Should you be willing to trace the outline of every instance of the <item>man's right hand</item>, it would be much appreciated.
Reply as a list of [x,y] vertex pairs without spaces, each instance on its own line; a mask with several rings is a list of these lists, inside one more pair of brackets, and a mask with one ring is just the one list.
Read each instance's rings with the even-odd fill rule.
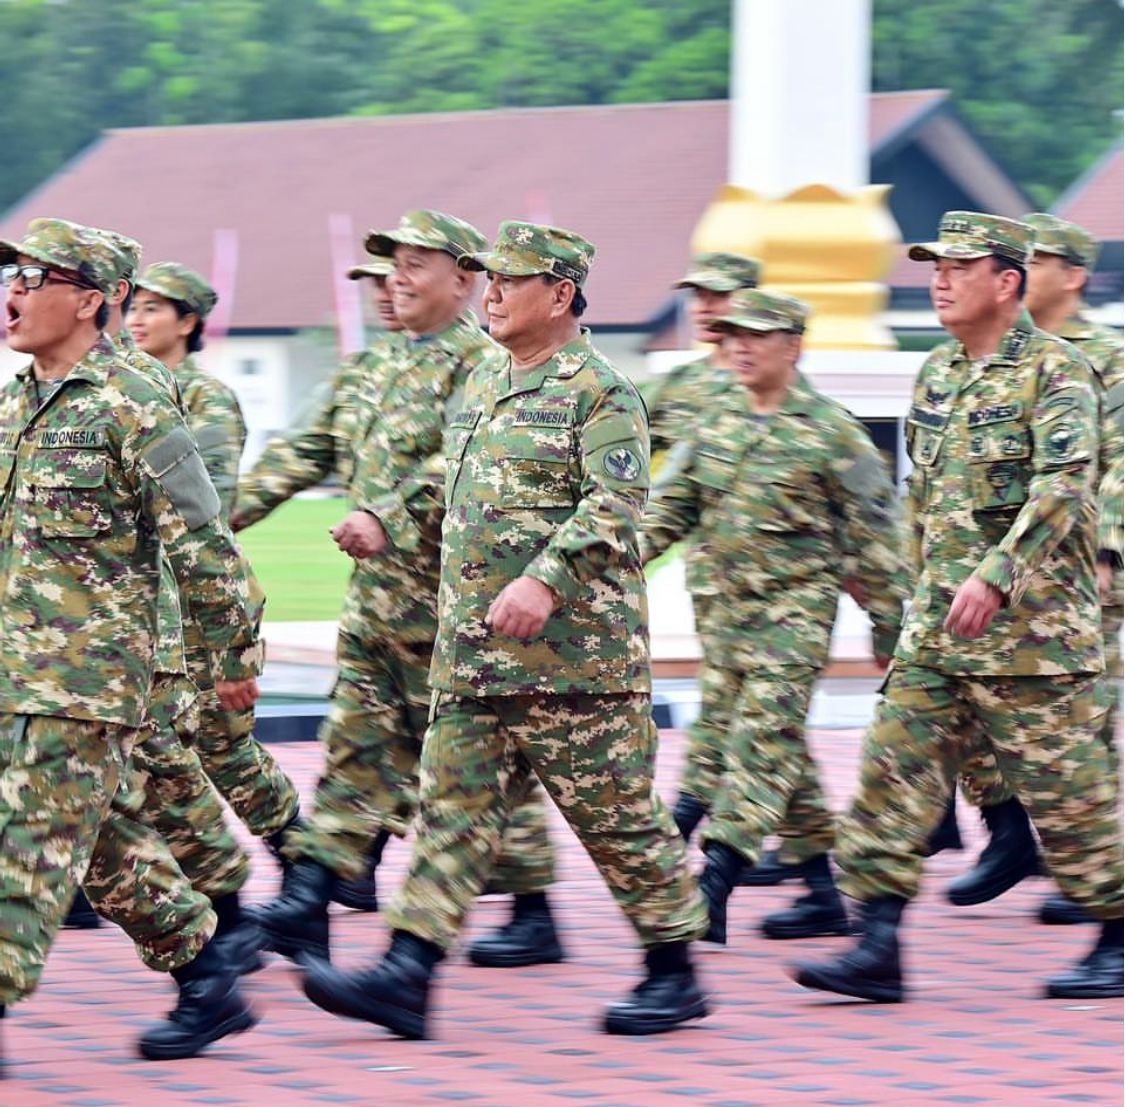
[[382,552],[388,546],[388,540],[385,532],[377,517],[365,511],[355,509],[340,523],[329,532],[341,551],[359,560],[374,556]]

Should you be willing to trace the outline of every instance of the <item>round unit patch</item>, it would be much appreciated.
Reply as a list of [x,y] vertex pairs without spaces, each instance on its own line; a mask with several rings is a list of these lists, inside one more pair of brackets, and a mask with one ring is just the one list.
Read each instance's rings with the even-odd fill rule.
[[628,482],[636,480],[641,471],[641,463],[639,458],[626,447],[617,447],[607,451],[604,457],[603,466],[608,475],[619,481]]

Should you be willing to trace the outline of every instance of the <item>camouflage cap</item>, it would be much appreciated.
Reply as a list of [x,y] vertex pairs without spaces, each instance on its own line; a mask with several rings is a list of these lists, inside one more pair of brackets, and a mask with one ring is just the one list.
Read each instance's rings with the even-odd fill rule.
[[135,280],[142,252],[142,246],[135,240],[112,230],[90,227],[93,233],[102,236],[113,254],[116,265],[115,281],[125,280],[132,284]]
[[1032,229],[1025,223],[997,215],[967,211],[949,211],[944,214],[939,225],[937,241],[912,245],[909,250],[909,257],[916,261],[931,261],[941,258],[971,260],[992,256],[1003,258],[1026,268],[1031,258]]
[[1099,251],[1099,241],[1083,227],[1050,214],[1036,212],[1024,215],[1021,219],[1033,229],[1033,252],[1047,253],[1062,256],[1074,265],[1093,270]]
[[38,218],[30,221],[21,241],[0,240],[0,264],[12,262],[20,255],[31,257],[45,265],[77,273],[94,288],[108,295],[115,291],[118,281],[119,259],[102,232],[67,220],[51,218]]
[[354,266],[347,270],[346,276],[352,280],[359,280],[365,278],[387,277],[394,271],[394,261],[388,257],[378,257],[370,263]]
[[757,289],[740,289],[733,293],[728,305],[726,314],[715,321],[713,327],[723,330],[748,330],[759,332],[787,331],[799,334],[804,332],[811,309],[808,304],[796,298],[785,294]]
[[594,245],[574,232],[550,226],[518,221],[506,221],[501,223],[493,249],[462,259],[460,263],[465,268],[484,270],[510,276],[551,275],[573,281],[579,288],[586,279],[596,251]]
[[732,292],[740,288],[754,288],[759,284],[761,275],[761,263],[757,259],[742,255],[720,252],[698,254],[693,257],[688,273],[672,285],[673,289],[700,288],[719,293]]
[[150,265],[136,281],[137,287],[154,293],[167,299],[183,303],[194,313],[202,318],[206,317],[214,307],[218,299],[217,293],[201,275],[185,266],[172,262],[163,262]]
[[487,239],[472,225],[462,220],[439,211],[422,209],[409,212],[402,216],[397,229],[369,232],[365,241],[366,252],[377,256],[392,257],[396,244],[409,245],[446,252],[456,259],[482,250],[487,244]]

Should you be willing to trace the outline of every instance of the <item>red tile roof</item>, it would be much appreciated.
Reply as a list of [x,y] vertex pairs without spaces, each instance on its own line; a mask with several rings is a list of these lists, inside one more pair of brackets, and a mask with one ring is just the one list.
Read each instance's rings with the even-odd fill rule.
[[1122,241],[1125,236],[1125,174],[1123,170],[1125,153],[1119,143],[1063,194],[1053,210],[1060,217],[1081,225],[1102,241]]
[[[0,225],[0,236],[17,236],[30,217],[47,214],[117,229],[143,242],[146,262],[174,259],[209,273],[216,231],[237,228],[239,248],[231,326],[241,330],[330,325],[334,319],[330,221],[335,215],[351,219],[356,259],[362,257],[361,236],[371,226],[390,226],[410,207],[435,207],[463,216],[491,235],[502,218],[530,218],[571,228],[589,237],[599,248],[588,290],[591,323],[634,325],[652,315],[683,268],[693,228],[726,176],[728,103],[724,101],[636,104],[113,130],[10,211]],[[941,89],[871,95],[870,129],[873,150],[948,96]]]

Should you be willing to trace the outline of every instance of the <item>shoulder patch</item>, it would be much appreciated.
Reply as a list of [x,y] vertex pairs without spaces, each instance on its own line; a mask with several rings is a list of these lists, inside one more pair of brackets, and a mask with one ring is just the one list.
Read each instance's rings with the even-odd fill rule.
[[631,482],[636,480],[640,474],[642,467],[641,460],[632,450],[625,446],[617,446],[607,450],[603,459],[603,466],[607,474],[616,480],[624,482]]

